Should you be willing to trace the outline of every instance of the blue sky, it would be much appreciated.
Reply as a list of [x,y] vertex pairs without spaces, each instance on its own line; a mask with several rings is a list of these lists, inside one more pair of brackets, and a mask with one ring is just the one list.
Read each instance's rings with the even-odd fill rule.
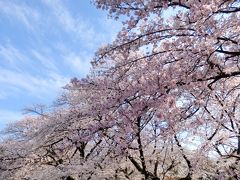
[[62,87],[73,77],[84,77],[89,71],[91,58],[93,57],[95,51],[102,45],[112,41],[120,27],[119,23],[107,18],[107,14],[101,10],[97,10],[90,2],[90,0],[40,0],[36,1],[26,0],[0,0],[0,129],[4,127],[6,123],[17,120],[22,118],[22,110],[35,104],[45,104],[50,105],[57,97],[60,92]]

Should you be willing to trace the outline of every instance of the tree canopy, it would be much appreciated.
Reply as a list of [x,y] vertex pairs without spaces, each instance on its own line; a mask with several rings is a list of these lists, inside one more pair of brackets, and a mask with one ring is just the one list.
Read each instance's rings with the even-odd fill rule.
[[0,146],[0,178],[7,179],[143,179],[161,180],[166,179],[213,179],[240,178],[240,66],[240,2],[236,0],[203,0],[199,1],[187,0],[93,0],[96,7],[108,11],[110,17],[123,21],[123,26],[117,37],[112,43],[100,48],[92,61],[92,69],[88,76],[82,79],[74,78],[65,87],[65,92],[59,97],[56,107],[45,111],[42,106],[31,109],[39,116],[29,116],[20,121],[10,125],[4,131],[5,137]]

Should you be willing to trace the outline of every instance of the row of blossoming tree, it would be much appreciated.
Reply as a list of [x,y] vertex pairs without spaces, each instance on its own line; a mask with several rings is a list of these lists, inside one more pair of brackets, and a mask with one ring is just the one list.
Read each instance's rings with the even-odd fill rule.
[[114,42],[99,49],[92,63],[92,69],[88,76],[82,79],[73,78],[71,82],[65,87],[65,91],[58,100],[55,108],[45,110],[41,105],[30,110],[38,116],[31,116],[8,126],[4,131],[4,138],[0,146],[0,179],[7,179],[152,179],[156,180],[171,179],[239,179],[240,169],[240,51],[240,2],[235,0],[96,0],[92,2],[99,8],[109,11],[110,17],[123,20],[123,27]]

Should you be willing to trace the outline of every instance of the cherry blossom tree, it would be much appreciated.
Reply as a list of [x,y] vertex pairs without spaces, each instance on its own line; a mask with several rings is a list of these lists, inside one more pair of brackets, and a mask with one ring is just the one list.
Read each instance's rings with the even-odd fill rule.
[[[143,107],[154,108],[156,116],[165,119],[168,128],[167,133],[171,132],[176,145],[181,149],[182,144],[188,144],[190,147],[192,142],[184,142],[184,138],[180,141],[184,133],[188,133],[189,137],[196,138],[199,144],[198,153],[204,154],[216,152],[221,158],[233,158],[236,164],[239,160],[239,109],[238,101],[239,95],[239,12],[239,1],[233,1],[126,1],[100,1],[94,1],[98,7],[104,9],[109,10],[110,15],[117,19],[123,14],[126,18],[123,28],[118,37],[113,43],[99,50],[93,64],[95,68],[99,68],[99,73],[104,73],[110,76],[115,77],[110,73],[105,73],[107,69],[114,72],[122,72],[121,78],[126,77],[125,82],[131,80],[131,85],[132,95],[137,94],[138,97],[143,91],[150,100],[149,95],[156,93],[156,96],[160,96],[159,101],[155,97],[153,102],[148,105],[144,106],[147,102],[146,98]],[[189,177],[194,170],[193,164],[183,153],[189,169]],[[236,169],[231,171],[232,175],[237,177]],[[132,98],[123,97],[132,104]],[[163,16],[170,13],[173,14],[168,18]],[[217,175],[219,170],[215,169],[216,172],[210,172]],[[154,107],[155,102],[160,108]],[[118,60],[121,55],[122,59]]]
[[6,129],[7,137],[1,144],[0,169],[3,178],[15,178],[19,177],[33,179],[37,177],[41,179],[47,178],[105,179],[103,178],[118,179],[214,179],[239,178],[240,142],[240,69],[239,64],[240,48],[239,44],[240,34],[240,2],[236,0],[203,0],[199,1],[187,0],[164,0],[160,1],[150,0],[94,0],[95,5],[99,8],[109,11],[110,17],[123,20],[123,27],[115,41],[99,49],[92,63],[92,69],[88,76],[82,79],[75,78],[65,87],[66,91],[58,100],[58,105],[52,110],[44,112],[37,109],[33,109],[39,116],[24,119]]

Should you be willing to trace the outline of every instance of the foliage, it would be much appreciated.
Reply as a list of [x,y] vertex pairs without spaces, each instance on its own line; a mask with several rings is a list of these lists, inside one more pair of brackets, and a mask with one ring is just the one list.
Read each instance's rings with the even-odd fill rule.
[[240,70],[239,63],[240,51],[239,46],[240,32],[240,2],[236,0],[203,0],[199,1],[187,0],[164,0],[160,1],[148,0],[94,0],[96,7],[109,11],[109,15],[116,19],[123,19],[123,28],[114,42],[99,49],[92,63],[92,71],[86,78],[80,79],[75,78],[65,87],[66,91],[59,99],[59,105],[52,110],[47,112],[35,110],[40,115],[36,117],[30,117],[11,125],[5,131],[8,137],[1,143],[0,168],[1,179],[16,179],[20,178],[35,179],[73,178],[80,179],[163,179],[239,179],[240,141]]

